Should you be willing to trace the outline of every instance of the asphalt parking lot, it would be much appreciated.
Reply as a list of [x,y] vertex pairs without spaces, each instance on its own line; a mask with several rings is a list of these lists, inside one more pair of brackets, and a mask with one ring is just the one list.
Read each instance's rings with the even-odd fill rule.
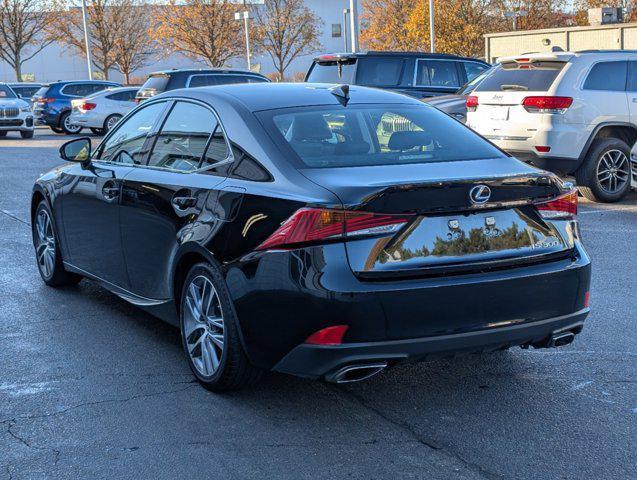
[[31,244],[29,209],[31,186],[38,175],[60,163],[56,149],[68,138],[39,129],[33,141],[10,136],[0,141],[0,478],[22,479],[177,478],[469,479],[637,479],[637,246],[637,192],[618,205],[580,204],[580,220],[585,243],[593,260],[592,313],[582,334],[568,347],[550,350],[520,350],[396,367],[364,383],[337,386],[272,374],[252,389],[225,395],[212,394],[195,384],[181,351],[179,332],[87,280],[76,287],[58,290],[44,286],[38,274]]

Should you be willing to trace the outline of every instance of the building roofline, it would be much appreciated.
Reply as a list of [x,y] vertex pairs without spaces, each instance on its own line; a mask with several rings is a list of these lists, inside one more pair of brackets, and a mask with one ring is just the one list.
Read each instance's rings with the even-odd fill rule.
[[637,22],[631,22],[629,23],[618,23],[602,25],[586,26],[562,27],[532,30],[517,30],[505,32],[483,34],[483,38],[492,38],[503,37],[518,36],[533,35],[545,33],[547,34],[552,33],[582,31],[588,31],[612,29],[623,28],[637,28]]

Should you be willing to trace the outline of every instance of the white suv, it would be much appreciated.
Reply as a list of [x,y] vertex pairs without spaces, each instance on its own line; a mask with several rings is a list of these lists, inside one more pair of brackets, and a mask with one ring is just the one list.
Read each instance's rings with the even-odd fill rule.
[[537,53],[499,59],[501,66],[483,81],[467,99],[468,115],[466,124],[509,153],[541,168],[561,174],[573,174],[583,195],[591,200],[607,202],[619,201],[631,189],[630,150],[637,140],[637,51],[613,51],[598,51]]
[[32,138],[34,134],[34,127],[33,116],[30,105],[25,101],[19,98],[11,88],[7,84],[0,83],[0,137],[5,137],[9,131],[19,131],[22,138]]

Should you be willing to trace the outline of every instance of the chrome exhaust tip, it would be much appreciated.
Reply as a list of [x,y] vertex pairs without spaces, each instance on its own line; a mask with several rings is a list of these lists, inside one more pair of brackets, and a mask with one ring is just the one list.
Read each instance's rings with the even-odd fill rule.
[[387,362],[381,362],[354,364],[348,365],[341,368],[330,374],[326,375],[325,380],[329,382],[339,384],[356,382],[366,380],[379,373],[387,367]]
[[552,336],[549,342],[549,347],[554,347],[552,348],[558,347],[565,346],[573,342],[575,335],[573,332],[567,331],[568,332],[563,332]]

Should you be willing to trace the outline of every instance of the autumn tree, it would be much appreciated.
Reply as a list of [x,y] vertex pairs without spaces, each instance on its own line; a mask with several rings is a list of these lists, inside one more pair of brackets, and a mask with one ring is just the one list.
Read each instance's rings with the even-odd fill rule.
[[[102,73],[104,78],[108,80],[110,70],[117,67],[118,61],[122,59],[122,48],[133,48],[128,42],[138,29],[145,33],[144,22],[139,20],[145,14],[141,9],[143,3],[139,0],[92,0],[87,6],[87,15],[92,64]],[[59,35],[60,40],[70,48],[85,56],[85,49],[83,23],[80,0],[55,0],[57,7],[61,13],[59,21],[54,24],[50,25],[49,32]]]
[[229,60],[241,54],[245,49],[241,26],[234,18],[234,14],[237,10],[237,5],[224,0],[186,0],[182,1],[170,0],[169,4],[158,7],[154,10],[151,37],[168,52],[178,52],[197,60],[203,59],[210,65],[214,67],[221,67]]
[[56,21],[50,4],[43,0],[0,0],[0,58],[14,69],[17,81],[22,81],[22,65],[40,52],[56,39],[45,34],[45,29],[48,23]]
[[126,84],[131,84],[131,75],[137,70],[147,65],[150,58],[156,51],[155,43],[151,38],[148,31],[149,26],[146,15],[140,16],[132,16],[128,18],[125,25],[120,26],[120,30],[115,43],[115,49],[114,53],[115,67],[119,72],[123,74]]
[[303,0],[267,0],[264,5],[255,10],[255,22],[256,26],[255,45],[270,56],[276,70],[279,82],[285,79],[285,72],[290,65],[297,57],[317,52],[321,47],[319,39],[321,32],[319,18],[308,8],[304,4]]

